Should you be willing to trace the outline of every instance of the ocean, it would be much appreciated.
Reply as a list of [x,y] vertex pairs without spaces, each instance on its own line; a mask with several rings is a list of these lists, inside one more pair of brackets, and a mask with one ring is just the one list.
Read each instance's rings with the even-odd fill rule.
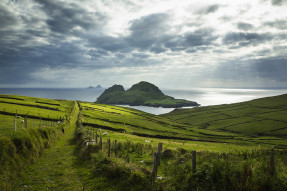
[[[185,99],[198,102],[202,106],[225,104],[247,101],[254,99],[284,94],[287,93],[287,88],[275,89],[242,89],[220,88],[193,88],[189,90],[181,90],[163,89],[162,91],[167,95],[180,99]],[[104,89],[100,89],[96,88],[95,89],[77,88],[0,88],[0,94],[20,95],[53,99],[80,100],[80,101],[95,102],[99,96],[103,93]],[[124,105],[125,107],[129,107],[144,111],[150,113],[158,115],[159,114],[167,113],[173,110],[175,108],[159,108],[143,106],[130,106]]]

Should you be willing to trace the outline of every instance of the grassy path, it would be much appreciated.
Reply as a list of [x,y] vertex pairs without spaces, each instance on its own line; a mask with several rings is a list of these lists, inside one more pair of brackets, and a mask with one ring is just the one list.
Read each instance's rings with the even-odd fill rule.
[[76,129],[76,123],[79,109],[77,108],[74,116],[68,128],[66,128],[65,134],[49,149],[45,151],[35,164],[29,165],[24,175],[19,180],[15,182],[14,186],[15,190],[69,190],[83,190],[85,180],[89,175],[90,170],[82,166],[77,164],[77,159],[76,155],[75,150],[76,145],[73,143],[74,133]]

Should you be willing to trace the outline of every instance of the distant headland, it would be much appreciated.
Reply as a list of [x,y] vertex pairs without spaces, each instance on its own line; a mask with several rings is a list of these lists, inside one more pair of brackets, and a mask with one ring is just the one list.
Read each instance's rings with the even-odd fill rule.
[[182,99],[176,99],[170,96],[165,95],[157,86],[148,82],[143,81],[133,85],[130,89],[125,91],[124,87],[121,85],[114,85],[103,92],[97,99],[96,103],[111,104],[127,105],[136,106],[149,106],[156,107],[171,108],[175,108],[191,106],[199,106],[199,104],[195,102]]
[[91,86],[87,87],[87,89],[93,89],[98,88],[102,88],[102,86],[100,85],[95,86],[97,87]]

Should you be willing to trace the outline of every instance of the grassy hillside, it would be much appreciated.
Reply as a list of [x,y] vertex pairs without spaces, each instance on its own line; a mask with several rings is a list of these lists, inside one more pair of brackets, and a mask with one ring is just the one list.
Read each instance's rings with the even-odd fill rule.
[[115,85],[109,88],[102,93],[99,97],[96,102],[99,103],[111,104],[134,105],[140,105],[158,107],[173,107],[178,108],[176,107],[191,106],[195,106],[199,105],[195,102],[190,101],[181,99],[176,99],[172,97],[163,94],[159,88],[152,84],[147,82],[141,82],[134,85],[126,91],[124,89],[121,85]]
[[203,107],[188,109],[177,109],[167,114],[160,115],[175,122],[181,123],[199,130],[208,130],[212,132],[223,133],[232,133],[235,137],[239,136],[243,136],[253,142],[263,141],[264,142],[277,145],[286,148],[287,128],[287,94],[278,96],[258,99],[246,102],[224,105]]
[[[13,179],[21,174],[23,169],[31,162],[35,162],[44,150],[52,145],[63,133],[74,107],[74,102],[70,101],[56,100],[9,95],[0,95],[0,162],[1,166],[0,171],[0,189],[5,188],[9,191],[12,184]],[[17,116],[16,121],[16,132],[15,129],[15,116]],[[24,123],[27,118],[27,127]],[[59,125],[58,121],[62,121]],[[64,118],[68,120],[63,121]]]
[[[87,155],[94,164],[93,168],[98,172],[102,172],[95,177],[107,179],[117,185],[113,190],[126,188],[128,184],[131,189],[135,186],[131,179],[137,174],[138,187],[146,183],[146,190],[150,189],[149,183],[145,182],[152,170],[153,164],[153,154],[157,149],[157,145],[160,141],[164,145],[163,160],[158,172],[159,178],[154,184],[158,189],[167,190],[190,190],[195,187],[201,190],[285,190],[287,186],[284,182],[287,180],[286,156],[287,141],[284,136],[276,134],[262,134],[262,132],[274,132],[278,129],[275,125],[279,118],[284,123],[284,112],[286,105],[286,95],[276,97],[257,100],[249,102],[227,105],[193,108],[195,109],[178,109],[168,114],[157,116],[128,108],[92,103],[81,102],[81,107],[83,127],[81,135],[84,143],[93,143],[85,149],[92,155]],[[239,131],[231,131],[224,128],[218,128],[212,126],[213,122],[222,127],[226,120],[233,119],[233,123],[239,124],[252,119],[253,114],[266,117],[275,129],[270,128],[265,131],[261,129],[250,129],[246,128]],[[276,148],[276,177],[273,177],[270,162],[270,148]],[[191,164],[191,150],[196,150],[198,163],[197,172],[193,174]],[[255,124],[261,127],[267,126],[265,120],[258,120]],[[112,144],[111,157],[107,157],[109,139]],[[104,189],[108,185],[100,183],[95,188]],[[117,140],[117,158],[115,154],[115,140]],[[93,145],[97,135],[98,144]],[[126,163],[128,155],[131,165]],[[101,136],[102,144],[98,143]],[[218,124],[222,120],[223,124]],[[127,177],[122,179],[119,177]]]
[[[48,177],[44,182],[54,188],[64,187],[69,181],[65,183],[53,179],[68,174],[75,179],[77,187],[87,190],[189,190],[196,187],[200,190],[253,190],[287,190],[287,155],[286,151],[287,145],[285,124],[287,123],[286,118],[287,100],[285,95],[255,100],[241,103],[188,109],[177,109],[168,114],[158,116],[129,108],[95,103],[45,99],[19,96],[0,95],[0,117],[2,126],[0,126],[0,160],[4,167],[0,169],[0,177],[4,185],[19,174],[18,169],[24,168],[31,162],[36,163],[27,174],[36,177],[26,178],[20,178],[17,184],[25,188],[26,184],[31,188],[38,188],[37,181],[40,177]],[[72,129],[67,130],[63,139],[56,144],[56,153],[52,148],[48,155],[43,156],[41,163],[37,164],[37,159],[45,148],[49,148],[58,137],[63,135],[65,124],[55,127],[49,127],[51,123],[67,117],[73,124],[68,125],[75,130],[77,121],[78,126],[74,137],[77,142],[77,149],[73,151],[76,146],[72,146],[73,133]],[[152,172],[154,161],[154,154],[157,150],[158,143],[163,143],[162,161],[158,169],[158,177],[152,178]],[[196,172],[192,171],[192,150],[197,150],[197,163]],[[41,176],[42,165],[50,165],[49,174]],[[276,154],[274,171],[271,164],[270,154],[271,150]],[[21,121],[28,112],[28,128],[26,129]],[[17,120],[17,132],[14,131],[14,121],[16,113],[22,117]],[[63,156],[70,158],[64,163],[68,169],[60,168]],[[109,139],[111,143],[111,155],[108,157]],[[77,175],[83,168],[84,174]],[[49,160],[55,157],[55,164]],[[80,161],[73,165],[73,161]]]

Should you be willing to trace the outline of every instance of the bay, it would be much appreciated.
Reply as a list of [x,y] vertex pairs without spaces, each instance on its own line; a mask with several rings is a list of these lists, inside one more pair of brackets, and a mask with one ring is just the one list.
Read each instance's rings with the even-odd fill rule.
[[[174,97],[178,99],[185,99],[198,102],[202,106],[236,103],[264,97],[279,95],[287,93],[287,88],[259,89],[251,89],[243,88],[239,89],[225,88],[192,88],[188,90],[182,90],[166,89],[162,90],[164,94]],[[60,99],[75,100],[91,102],[95,102],[98,97],[103,93],[104,89],[102,88],[86,89],[88,88],[0,88],[0,94],[19,95],[37,97],[53,99]],[[123,105],[123,106],[132,108],[140,110],[146,112],[158,115],[159,114],[167,113],[173,110],[174,108],[159,108],[143,106],[131,106]]]

